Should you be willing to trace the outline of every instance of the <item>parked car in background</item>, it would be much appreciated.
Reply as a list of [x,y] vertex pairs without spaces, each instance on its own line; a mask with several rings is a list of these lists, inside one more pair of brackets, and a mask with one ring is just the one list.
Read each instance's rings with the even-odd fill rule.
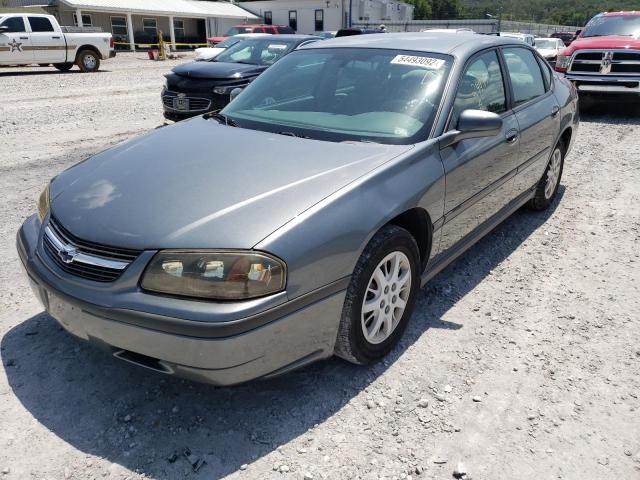
[[450,29],[429,29],[421,30],[422,32],[435,33],[476,33],[475,31],[469,28],[454,28]]
[[552,64],[555,64],[558,55],[564,50],[565,46],[561,39],[557,38],[535,38],[535,47],[539,54],[549,62]]
[[511,38],[519,40],[531,46],[535,46],[535,37],[530,34],[517,33],[509,32],[499,32],[498,36],[507,38]]
[[271,35],[266,33],[249,33],[245,34],[240,34],[230,37],[219,43],[214,47],[203,47],[195,49],[195,61],[204,61],[211,60],[226,49],[248,38],[253,38]]
[[317,36],[322,37],[320,38],[326,39],[335,38],[337,31],[325,31],[317,33]]
[[565,46],[569,46],[576,36],[576,32],[556,32],[550,35],[551,38],[558,38],[562,40]]
[[224,35],[209,37],[207,40],[213,47],[227,38],[240,34],[251,33],[264,33],[276,35],[283,34],[296,34],[295,30],[288,26],[282,25],[260,24],[242,24],[231,27]]
[[245,39],[230,47],[209,61],[187,63],[174,67],[167,76],[161,95],[165,118],[176,121],[223,108],[230,100],[232,91],[246,86],[275,62],[301,45],[321,40],[319,37],[306,35],[268,35],[264,37]]
[[352,27],[350,28],[344,28],[337,31],[335,37],[341,37],[359,35],[366,34],[370,34],[387,33],[378,28],[366,28]]
[[640,10],[630,12],[609,12],[596,15],[582,30],[578,36],[558,57],[555,67],[557,71],[565,73],[567,78],[574,83],[580,92],[603,93],[628,93],[638,95],[640,91]]
[[82,72],[94,72],[99,69],[101,60],[110,58],[116,55],[113,38],[110,33],[94,32],[84,32],[76,27],[61,27],[55,17],[50,15],[22,13],[0,13],[0,66],[24,66],[32,64],[51,65],[61,71],[68,71],[76,64]]
[[24,222],[17,237],[17,249],[34,291],[48,312],[67,330],[126,361],[162,373],[224,385],[280,374],[334,354],[356,364],[367,364],[383,357],[398,344],[411,318],[420,287],[522,205],[542,211],[556,200],[564,162],[578,129],[577,95],[570,83],[555,74],[531,47],[510,39],[469,34],[393,33],[379,36],[361,35],[307,44],[280,59],[223,110],[170,126],[110,148],[58,174],[44,190],[35,213]]

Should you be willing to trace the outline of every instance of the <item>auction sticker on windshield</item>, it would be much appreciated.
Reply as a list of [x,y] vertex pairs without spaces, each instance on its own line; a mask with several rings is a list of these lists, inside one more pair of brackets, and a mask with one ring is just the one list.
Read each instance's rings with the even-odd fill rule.
[[445,64],[445,60],[436,58],[428,57],[405,55],[398,55],[392,59],[390,63],[393,64],[416,66],[424,68],[432,69],[437,70],[441,68]]
[[287,45],[283,44],[269,44],[268,47],[268,49],[286,49],[287,47]]

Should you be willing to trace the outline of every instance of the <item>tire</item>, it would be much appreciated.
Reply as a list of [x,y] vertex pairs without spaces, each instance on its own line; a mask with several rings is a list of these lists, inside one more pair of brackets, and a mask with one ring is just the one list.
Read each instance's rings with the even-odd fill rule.
[[[342,313],[334,352],[338,356],[352,363],[364,365],[384,357],[397,343],[405,330],[415,306],[416,297],[420,286],[420,254],[415,240],[407,230],[393,225],[387,225],[377,232],[364,250],[357,262],[347,291]],[[399,262],[401,268],[397,275],[390,274],[386,279],[380,266],[384,263],[393,269],[394,260]],[[373,306],[373,311],[362,313],[366,298]],[[378,286],[374,274],[384,282],[391,278],[385,289],[382,284]],[[404,311],[398,306],[403,299],[405,303]],[[376,334],[376,322],[381,325]],[[373,285],[379,293],[374,295]]]
[[87,73],[92,73],[98,71],[100,64],[100,58],[98,54],[92,50],[83,50],[78,53],[76,63],[82,72]]
[[54,67],[57,69],[62,72],[66,72],[70,70],[73,66],[75,64],[71,63],[64,63],[60,64],[54,64]]
[[[565,151],[566,151],[564,143],[561,140],[554,148],[548,164],[542,177],[536,186],[534,197],[526,204],[528,208],[535,211],[541,211],[546,209],[551,205],[557,194],[563,170]],[[549,184],[552,180],[553,184]]]

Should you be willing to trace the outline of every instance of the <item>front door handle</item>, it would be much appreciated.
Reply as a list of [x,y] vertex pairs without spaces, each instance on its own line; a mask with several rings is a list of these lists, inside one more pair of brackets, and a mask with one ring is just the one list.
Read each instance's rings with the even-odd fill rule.
[[516,142],[519,137],[519,133],[518,131],[514,129],[507,132],[506,137],[506,141],[507,143],[512,144]]
[[62,37],[58,36],[52,36],[52,39],[59,39]]
[[551,115],[552,118],[557,116],[560,110],[561,109],[557,106],[554,106],[552,110]]

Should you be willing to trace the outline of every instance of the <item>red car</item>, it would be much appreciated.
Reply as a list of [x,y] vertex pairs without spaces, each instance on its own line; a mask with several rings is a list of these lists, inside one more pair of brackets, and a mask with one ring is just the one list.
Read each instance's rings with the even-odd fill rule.
[[232,27],[222,36],[209,37],[207,40],[210,44],[214,45],[221,42],[228,37],[243,33],[265,33],[277,35],[278,34],[296,34],[295,30],[288,26],[264,24],[240,24]]
[[557,58],[555,69],[564,73],[568,80],[572,81],[580,92],[627,93],[640,94],[640,10],[631,12],[611,12],[598,14],[579,32],[576,38]]

